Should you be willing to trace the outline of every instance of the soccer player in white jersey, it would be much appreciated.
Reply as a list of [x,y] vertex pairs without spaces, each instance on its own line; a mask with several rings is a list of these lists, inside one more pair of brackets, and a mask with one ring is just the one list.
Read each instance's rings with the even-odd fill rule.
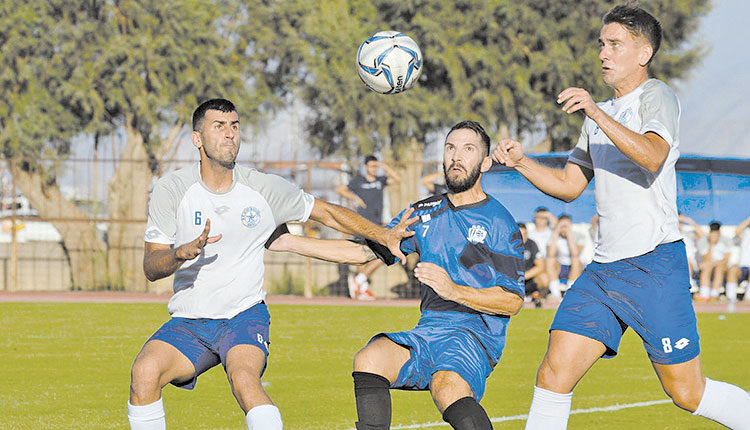
[[648,65],[660,46],[661,29],[657,20],[641,8],[631,3],[615,7],[605,15],[600,35],[601,72],[604,82],[614,89],[614,97],[596,104],[586,89],[568,88],[560,93],[557,101],[568,114],[580,111],[586,115],[580,138],[563,169],[552,169],[540,165],[524,155],[520,143],[506,139],[500,142],[492,155],[495,160],[517,170],[542,191],[565,201],[577,198],[594,177],[599,226],[594,258],[564,297],[550,329],[548,349],[539,368],[526,429],[565,429],[569,418],[573,388],[600,357],[614,357],[622,334],[629,325],[640,337],[665,391],[678,407],[736,429],[750,429],[750,395],[739,387],[707,378],[702,374],[699,356],[699,340],[691,297],[685,249],[679,232],[676,204],[675,163],[678,157],[679,104],[672,90],[665,83],[648,77]]
[[384,244],[400,256],[400,240],[413,234],[405,232],[405,223],[390,230],[376,225],[347,209],[318,200],[282,178],[234,164],[241,143],[239,115],[231,102],[221,99],[212,99],[200,105],[193,114],[192,142],[200,154],[200,162],[160,178],[151,195],[145,239],[144,273],[152,281],[174,274],[174,293],[167,306],[172,317],[146,343],[136,358],[132,368],[128,414],[131,430],[164,429],[166,425],[160,390],[168,383],[187,389],[193,388],[199,375],[219,363],[224,367],[233,393],[245,414],[247,429],[282,430],[280,412],[263,389],[260,379],[267,363],[270,317],[264,301],[263,280],[263,248],[277,226],[289,221],[303,222],[310,218],[348,234],[364,236]]

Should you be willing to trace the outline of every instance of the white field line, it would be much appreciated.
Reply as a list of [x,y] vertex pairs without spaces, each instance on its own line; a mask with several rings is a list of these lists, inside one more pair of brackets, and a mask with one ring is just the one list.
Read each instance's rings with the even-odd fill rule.
[[[610,406],[571,410],[571,414],[581,414],[597,412],[605,412],[616,411],[629,408],[644,407],[660,404],[671,403],[671,399],[661,399],[663,400],[658,400],[625,404],[618,404]],[[393,426],[390,428],[394,430],[407,429],[416,429],[434,427],[449,427],[449,424],[442,422],[432,422],[427,423],[397,426]],[[492,423],[520,420],[524,420],[528,418],[527,414],[517,415],[490,418]],[[351,430],[357,430],[355,429],[348,429]]]

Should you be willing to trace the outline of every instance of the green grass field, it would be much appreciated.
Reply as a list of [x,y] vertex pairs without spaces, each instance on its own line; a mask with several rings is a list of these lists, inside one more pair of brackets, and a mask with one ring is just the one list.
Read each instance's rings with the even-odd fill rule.
[[[130,365],[143,343],[168,317],[164,304],[56,304],[0,303],[0,429],[125,429]],[[417,308],[271,305],[271,359],[264,378],[268,391],[281,410],[286,429],[352,429],[355,415],[351,377],[351,358],[375,332],[409,329],[417,322]],[[525,309],[511,321],[505,355],[489,380],[482,404],[493,419],[527,414],[536,369],[545,349],[552,311]],[[618,358],[600,361],[574,391],[573,410],[666,400],[638,338],[630,330],[623,340]],[[169,429],[244,429],[243,415],[230,392],[223,370],[218,366],[200,377],[195,391],[185,391],[168,385],[163,392]],[[746,364],[750,351],[750,314],[699,314],[704,372],[710,377],[750,388],[750,369]],[[697,429],[722,427],[678,409],[668,402],[653,405],[627,408],[614,411],[572,414],[569,424],[570,429]],[[392,391],[393,428],[447,428],[426,392]],[[522,429],[523,419],[495,421],[495,428]]]

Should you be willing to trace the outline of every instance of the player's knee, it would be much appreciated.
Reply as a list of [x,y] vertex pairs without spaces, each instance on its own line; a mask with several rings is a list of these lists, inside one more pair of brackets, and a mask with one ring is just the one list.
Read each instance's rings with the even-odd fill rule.
[[227,372],[227,377],[231,386],[234,391],[246,389],[250,389],[251,387],[260,386],[260,376],[250,368],[242,366],[244,367],[238,367]]
[[703,390],[701,387],[691,384],[674,384],[669,387],[665,386],[665,392],[672,400],[674,404],[680,408],[688,411],[692,413],[698,408],[703,394]]
[[376,369],[377,355],[369,345],[363,348],[356,353],[353,362],[353,370],[359,372],[365,372],[374,373]]
[[147,359],[139,359],[135,361],[131,370],[131,396],[135,398],[148,398],[153,397],[154,392],[158,392],[159,388],[159,381],[161,373],[159,367],[155,361]]

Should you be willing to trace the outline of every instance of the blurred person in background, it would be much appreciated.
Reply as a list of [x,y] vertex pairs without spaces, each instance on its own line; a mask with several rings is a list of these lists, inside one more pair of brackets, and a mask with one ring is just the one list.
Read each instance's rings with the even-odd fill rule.
[[699,261],[698,265],[700,273],[699,278],[700,280],[699,299],[703,301],[718,300],[724,280],[731,251],[731,245],[721,234],[721,223],[714,221],[709,224],[709,232],[707,236],[701,239],[698,243],[698,251]]
[[728,269],[726,283],[726,295],[731,303],[737,301],[738,283],[742,283],[743,286],[744,300],[749,300],[748,285],[750,274],[750,216],[736,226],[734,237],[735,245],[738,249],[737,262]]
[[529,230],[529,238],[535,242],[540,251],[541,257],[546,259],[548,247],[553,230],[557,222],[557,218],[545,207],[538,207],[535,211],[533,220],[534,228],[533,230]]
[[447,192],[447,188],[445,184],[444,175],[442,171],[441,171],[428,174],[420,178],[420,182],[427,190],[430,195],[439,195],[443,194]]
[[[357,175],[352,178],[347,185],[341,184],[335,190],[340,196],[351,201],[355,205],[357,213],[368,220],[378,225],[383,225],[383,209],[384,191],[387,186],[399,183],[401,179],[397,172],[390,166],[381,162],[373,155],[367,155],[364,160],[364,175]],[[355,274],[350,274],[347,279],[350,297],[354,299],[367,300],[374,300],[375,296],[369,287],[369,281],[372,274],[384,264],[379,260],[374,260],[357,268]],[[387,175],[378,175],[380,167],[384,170]],[[361,238],[357,238],[360,242],[364,243]]]
[[527,430],[554,430],[567,428],[574,388],[598,359],[616,356],[623,332],[629,327],[639,335],[661,385],[676,406],[734,429],[749,429],[750,395],[740,387],[705,377],[701,369],[699,334],[690,289],[687,259],[679,228],[677,209],[675,164],[678,158],[680,105],[674,91],[664,82],[650,77],[648,68],[661,43],[662,33],[659,21],[635,3],[630,2],[615,7],[605,14],[598,40],[601,77],[614,91],[614,97],[597,103],[585,88],[565,88],[558,96],[557,102],[568,115],[577,112],[586,114],[579,139],[562,170],[546,167],[525,156],[520,143],[509,139],[501,140],[493,154],[494,160],[515,169],[546,194],[568,202],[576,199],[593,179],[599,228],[594,258],[563,298],[551,326],[548,347],[539,368],[526,426]]
[[[697,255],[697,242],[705,236],[703,229],[691,218],[683,214],[679,214],[678,218],[680,223],[679,228],[683,236],[683,240],[685,244],[686,251],[689,268],[691,287],[699,281],[699,273]],[[690,228],[686,228],[685,226],[690,226]]]
[[525,301],[533,302],[537,308],[542,306],[541,300],[543,297],[540,289],[545,288],[548,282],[545,262],[541,254],[537,245],[533,240],[528,238],[528,232],[525,223],[518,222],[518,226],[523,239],[524,249],[525,287]]
[[571,217],[567,214],[563,214],[557,218],[557,223],[554,228],[547,247],[546,267],[547,275],[549,279],[549,286],[550,296],[559,300],[562,296],[562,289],[561,284],[565,285],[565,289],[573,284],[581,273],[583,269],[579,256],[583,246],[583,239],[578,237],[573,230]]

